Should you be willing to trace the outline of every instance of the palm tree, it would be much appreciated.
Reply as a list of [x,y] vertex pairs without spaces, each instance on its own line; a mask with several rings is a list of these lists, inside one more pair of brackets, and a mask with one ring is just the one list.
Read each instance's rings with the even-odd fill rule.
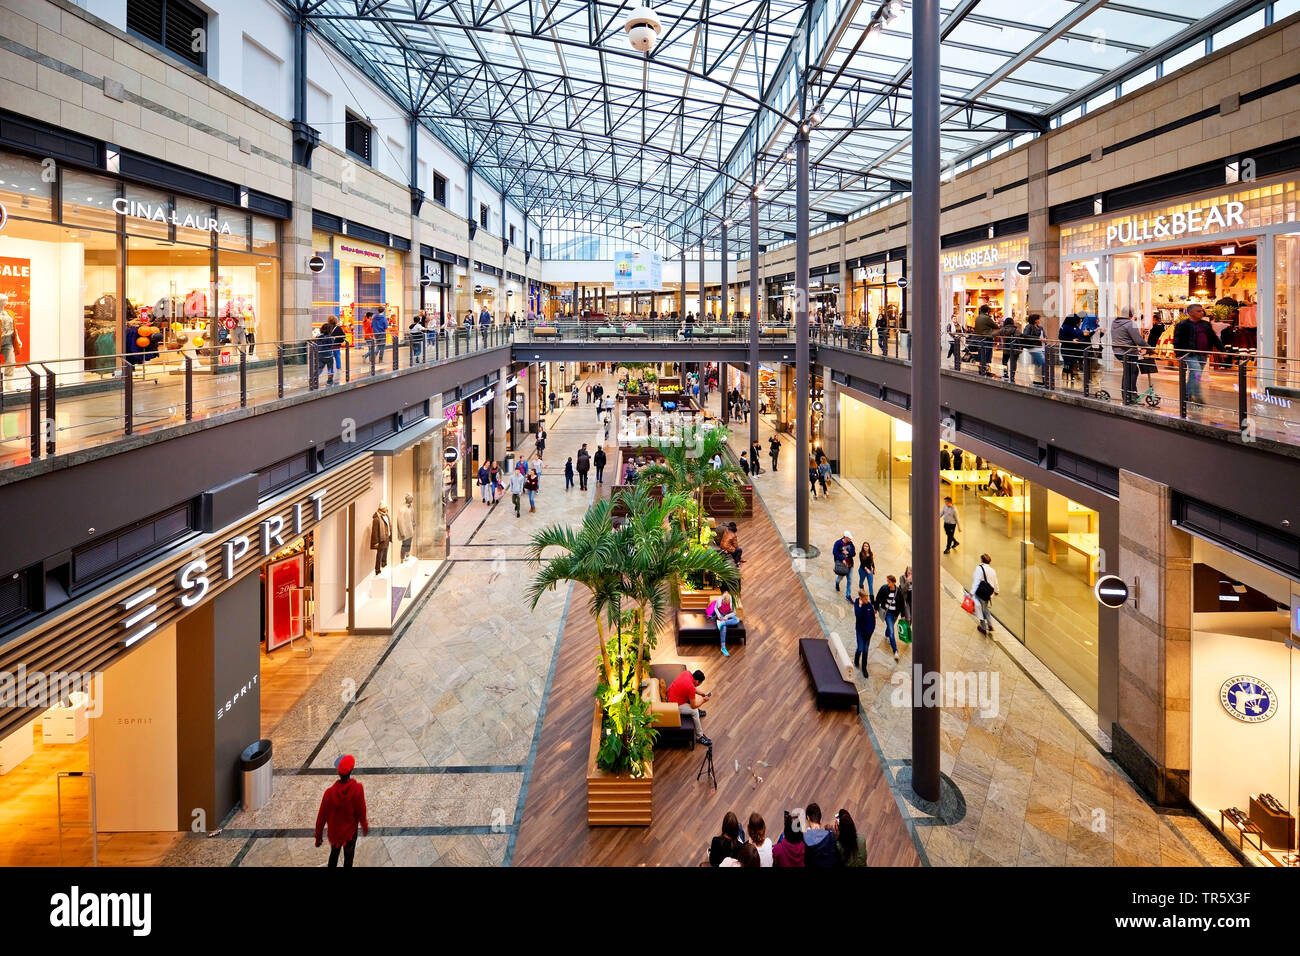
[[637,637],[634,687],[639,687],[646,658],[656,645],[656,632],[667,624],[671,614],[673,589],[678,581],[692,574],[707,573],[739,593],[740,577],[735,563],[720,551],[700,546],[672,516],[684,511],[690,500],[687,495],[674,492],[657,501],[650,495],[649,484],[638,481],[631,493],[625,490],[618,492],[629,515],[618,534],[622,542],[619,549],[626,559],[621,569],[624,592],[636,605],[634,624]]
[[[714,468],[710,463],[714,456],[722,454],[730,430],[719,427],[705,429],[695,424],[681,428],[680,433],[667,439],[651,439],[663,452],[664,460],[646,467],[638,473],[637,482],[663,486],[667,494],[681,493],[696,504],[695,529],[696,534],[704,513],[705,494],[721,493],[738,513],[744,505],[744,497],[740,489],[741,471],[724,457],[721,468]],[[688,528],[689,509],[682,507],[677,512],[683,530]]]
[[[619,571],[620,553],[612,522],[613,501],[603,500],[595,503],[587,512],[579,529],[552,524],[534,534],[528,553],[530,562],[539,567],[526,593],[531,599],[530,608],[535,609],[545,591],[554,590],[560,581],[572,581],[585,585],[590,593],[588,608],[597,624],[603,675],[607,684],[614,685],[613,673],[608,654],[604,625],[605,618],[616,624],[621,618],[622,576]],[[543,562],[542,555],[549,548],[559,548],[562,553]]]

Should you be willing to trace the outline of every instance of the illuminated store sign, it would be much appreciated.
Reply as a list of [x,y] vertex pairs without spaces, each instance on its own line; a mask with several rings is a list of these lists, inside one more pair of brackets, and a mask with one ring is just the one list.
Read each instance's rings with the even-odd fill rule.
[[112,200],[112,208],[118,215],[134,217],[162,223],[168,223],[177,227],[204,230],[226,235],[232,234],[229,222],[211,217],[197,217],[191,214],[180,217],[174,210],[168,211],[166,204],[156,204],[120,198]]
[[495,389],[490,389],[470,402],[470,408],[471,412],[475,411],[483,407],[495,397]]
[[[322,489],[294,504],[288,517],[274,514],[258,523],[255,533],[234,535],[214,547],[210,562],[208,550],[199,549],[176,573],[174,582],[177,590],[174,601],[182,609],[192,608],[207,596],[219,572],[227,581],[236,580],[236,565],[256,544],[262,557],[268,557],[284,546],[286,541],[302,535],[310,524],[322,521],[325,508],[326,490]],[[138,591],[119,603],[119,608],[123,614],[120,627],[124,634],[120,644],[128,648],[158,628],[156,614],[165,603],[151,600],[159,593],[159,586],[149,586]]]
[[1221,205],[1216,204],[1172,212],[1166,215],[1114,221],[1108,224],[1106,232],[1107,245],[1135,244],[1179,237],[1188,234],[1223,231],[1244,227],[1244,202],[1231,201]]
[[338,247],[338,251],[346,254],[381,262],[385,261],[386,255],[381,251],[370,249],[344,243],[339,243]]
[[980,267],[998,264],[1000,257],[998,247],[994,246],[989,246],[948,254],[941,256],[942,270],[949,272],[980,268]]

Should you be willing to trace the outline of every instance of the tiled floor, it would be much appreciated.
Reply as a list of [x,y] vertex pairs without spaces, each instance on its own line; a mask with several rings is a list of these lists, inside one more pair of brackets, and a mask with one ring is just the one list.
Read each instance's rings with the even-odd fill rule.
[[[984,674],[989,688],[997,676],[997,712],[985,716],[977,707],[946,706],[942,718],[941,769],[958,788],[966,809],[946,825],[907,803],[908,787],[897,778],[910,759],[911,648],[900,644],[900,660],[896,665],[880,627],[868,663],[869,680],[859,677],[864,716],[930,865],[1236,865],[1233,859],[1197,820],[1158,813],[1141,798],[1125,774],[1102,751],[1110,742],[1095,726],[1095,715],[1005,631],[994,642],[982,636],[958,603],[963,585],[945,571],[942,635],[944,671]],[[900,574],[910,562],[911,539],[854,490],[837,483],[830,497],[810,502],[810,535],[822,556],[808,562],[804,580],[827,633],[854,651],[854,621],[849,603],[835,590],[829,549],[846,527],[869,534],[877,565],[877,587],[886,573]],[[755,488],[787,540],[794,540],[795,457],[791,436],[784,435],[780,472],[766,471],[754,479]],[[759,429],[764,448],[773,428],[764,420]]]
[[352,753],[366,791],[371,835],[358,841],[356,865],[499,865],[505,862],[520,810],[523,785],[569,592],[567,587],[545,596],[533,612],[522,597],[527,578],[524,550],[533,531],[553,522],[579,523],[595,491],[564,490],[563,461],[585,441],[595,443],[599,425],[581,406],[551,415],[548,423],[550,458],[544,470],[536,513],[515,518],[508,496],[491,508],[473,498],[452,525],[452,545],[445,574],[411,624],[395,641],[385,637],[351,636],[302,697],[268,733],[275,745],[275,796],[260,811],[239,811],[217,837],[186,836],[164,857],[166,865],[325,865],[328,851],[313,846],[312,831],[321,794],[333,781],[332,767],[340,754]]

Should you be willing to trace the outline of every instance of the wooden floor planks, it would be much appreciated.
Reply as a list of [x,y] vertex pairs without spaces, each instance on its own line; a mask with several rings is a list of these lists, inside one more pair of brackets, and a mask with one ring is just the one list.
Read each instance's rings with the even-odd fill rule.
[[704,670],[714,698],[706,705],[705,732],[713,739],[718,791],[695,779],[705,751],[666,746],[656,751],[652,825],[647,828],[591,828],[586,823],[585,774],[595,670],[596,628],[586,610],[585,592],[577,591],[570,607],[513,859],[514,865],[698,865],[727,810],[734,810],[744,823],[751,811],[762,813],[773,840],[779,834],[783,809],[818,801],[827,820],[841,807],[848,808],[867,837],[871,865],[919,865],[918,857],[861,718],[851,710],[817,711],[796,644],[800,636],[822,636],[820,626],[774,527],[763,511],[737,525],[747,560],[741,566],[748,642],[725,660],[716,647],[688,646],[678,655],[672,634],[661,637],[654,662],[678,660]]

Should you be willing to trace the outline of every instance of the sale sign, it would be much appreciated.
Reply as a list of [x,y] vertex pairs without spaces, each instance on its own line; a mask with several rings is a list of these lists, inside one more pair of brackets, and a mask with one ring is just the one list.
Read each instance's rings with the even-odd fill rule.
[[304,618],[303,591],[305,566],[304,555],[300,553],[272,563],[268,565],[266,576],[266,649],[268,653],[304,635]]
[[0,336],[13,345],[15,363],[24,363],[30,360],[30,325],[31,263],[29,259],[0,257],[0,293],[6,300],[0,307]]

